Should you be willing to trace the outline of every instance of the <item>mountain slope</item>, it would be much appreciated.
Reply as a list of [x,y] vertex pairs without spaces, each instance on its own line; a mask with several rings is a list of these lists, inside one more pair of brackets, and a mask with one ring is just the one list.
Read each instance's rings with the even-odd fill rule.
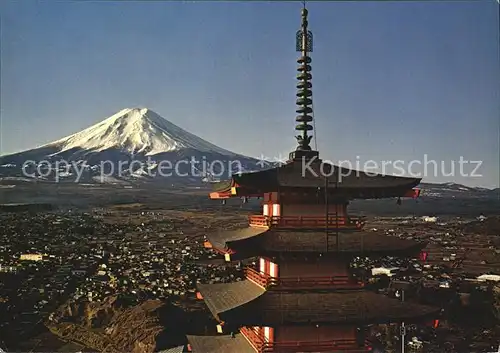
[[137,108],[133,109],[128,108],[121,111],[101,122],[82,131],[41,147],[55,147],[62,152],[77,148],[86,150],[101,151],[115,148],[133,154],[141,153],[147,156],[189,148],[202,152],[211,152],[234,157],[235,154],[212,144],[188,132],[163,118],[153,111],[145,108],[141,109]]
[[[23,176],[37,174],[33,177],[51,180],[57,175],[57,180],[65,179],[74,180],[75,174],[85,174],[87,179],[93,180],[93,176],[105,174],[116,182],[116,176],[135,179],[150,177],[158,171],[158,167],[168,162],[169,168],[174,168],[177,176],[191,173],[189,177],[204,178],[221,173],[222,168],[225,176],[229,176],[231,173],[256,169],[256,160],[221,148],[183,129],[163,118],[155,112],[145,108],[124,109],[104,120],[79,132],[31,150],[24,151],[14,154],[0,157],[0,176]],[[26,174],[26,161],[31,161],[28,168],[30,172]],[[177,169],[180,161],[189,162],[189,166],[185,163]],[[220,162],[215,171],[212,167],[216,161]]]

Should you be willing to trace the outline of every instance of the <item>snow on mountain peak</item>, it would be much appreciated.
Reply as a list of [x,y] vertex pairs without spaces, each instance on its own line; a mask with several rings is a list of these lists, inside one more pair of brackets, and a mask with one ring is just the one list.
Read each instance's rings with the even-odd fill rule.
[[218,147],[188,132],[165,119],[150,109],[144,108],[128,108],[120,111],[108,118],[94,125],[79,132],[51,143],[45,146],[58,147],[61,153],[75,148],[96,151],[101,151],[113,148],[135,154],[140,153],[148,156],[185,149],[193,149],[203,152],[213,152],[232,157],[236,154]]

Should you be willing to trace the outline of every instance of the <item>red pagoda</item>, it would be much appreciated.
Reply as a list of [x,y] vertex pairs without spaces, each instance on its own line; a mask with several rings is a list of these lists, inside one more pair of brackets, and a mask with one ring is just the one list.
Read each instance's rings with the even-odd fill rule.
[[364,231],[362,219],[349,216],[346,211],[349,201],[355,199],[418,197],[419,191],[413,188],[419,184],[421,179],[369,174],[324,163],[319,159],[319,153],[310,147],[312,126],[312,97],[311,70],[312,34],[308,29],[307,8],[302,8],[302,27],[297,33],[297,50],[302,53],[298,60],[297,113],[298,146],[285,165],[257,172],[234,175],[230,181],[217,183],[210,197],[215,199],[259,197],[263,199],[262,214],[249,216],[249,227],[210,235],[205,245],[222,254],[229,260],[257,257],[256,267],[245,267],[245,280],[231,283],[198,285],[198,298],[203,299],[218,323],[217,328],[218,336],[188,336],[188,349],[194,353],[299,352],[368,352],[373,348],[367,338],[369,324],[425,321],[434,319],[439,309],[411,303],[405,303],[364,289],[362,283],[350,274],[349,264],[355,256],[413,256],[418,254],[425,244]]

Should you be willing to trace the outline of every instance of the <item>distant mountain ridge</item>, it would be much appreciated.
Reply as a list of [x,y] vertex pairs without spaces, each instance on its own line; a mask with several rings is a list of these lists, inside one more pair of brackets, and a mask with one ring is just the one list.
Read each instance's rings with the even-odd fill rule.
[[444,197],[457,198],[468,197],[466,198],[475,197],[493,197],[500,198],[499,188],[494,189],[490,189],[481,187],[471,187],[456,183],[451,182],[445,183],[428,183],[422,182],[419,186],[422,190],[422,196],[431,197]]

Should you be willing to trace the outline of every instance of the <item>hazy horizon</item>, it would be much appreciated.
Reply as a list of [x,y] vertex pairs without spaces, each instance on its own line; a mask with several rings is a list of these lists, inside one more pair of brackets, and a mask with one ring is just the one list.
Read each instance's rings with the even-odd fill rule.
[[[82,130],[125,108],[147,107],[180,127],[222,148],[253,157],[286,155],[295,147],[295,79],[296,71],[295,32],[300,26],[300,2],[228,2],[65,2],[47,3],[6,1],[1,3],[1,117],[0,156],[42,145]],[[455,182],[472,186],[499,187],[500,165],[499,145],[500,87],[498,4],[494,0],[472,2],[308,3],[310,28],[314,34],[314,51],[312,55],[313,95],[318,148],[322,157],[333,161],[350,160],[422,160],[424,154],[437,161],[483,160],[482,177],[424,178],[424,182]]]

